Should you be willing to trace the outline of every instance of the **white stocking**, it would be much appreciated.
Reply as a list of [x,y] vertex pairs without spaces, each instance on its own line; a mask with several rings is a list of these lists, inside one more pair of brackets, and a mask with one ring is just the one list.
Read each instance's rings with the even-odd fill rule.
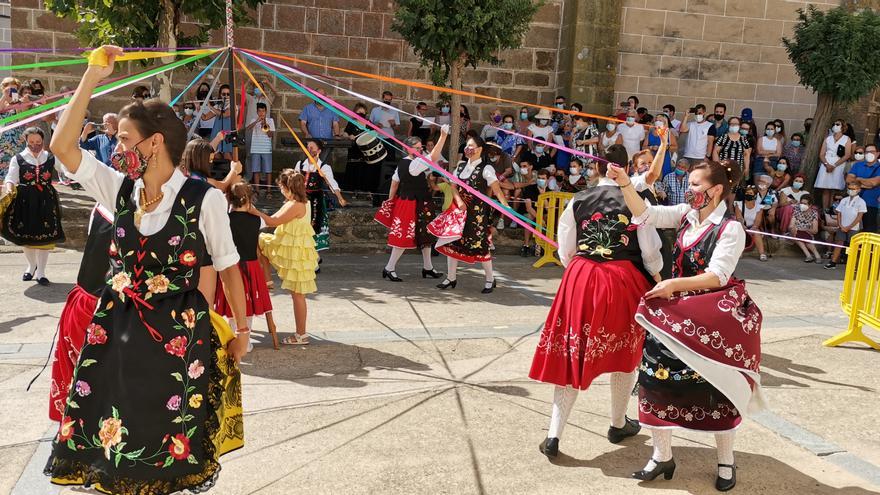
[[385,268],[387,271],[391,272],[395,271],[396,265],[399,260],[402,256],[404,254],[405,250],[401,248],[393,247],[389,260]]
[[[735,431],[728,431],[730,432],[718,433],[715,434],[717,452],[718,464],[734,465],[734,454],[733,445],[735,437]],[[718,473],[721,478],[727,479],[731,479],[733,475],[733,471],[732,468],[722,467],[718,469]]]
[[458,260],[451,257],[447,257],[447,274],[446,279],[450,281],[455,281],[457,276],[457,272]]
[[433,265],[431,255],[431,245],[422,248],[421,252],[423,259],[423,268],[426,270],[433,270]]
[[645,471],[652,471],[656,466],[656,462],[664,462],[672,459],[672,431],[668,429],[652,429],[652,433],[653,453],[652,457],[644,468]]
[[45,271],[48,258],[49,254],[49,250],[41,249],[37,249],[35,254],[36,258],[36,268],[34,274],[34,279],[39,279],[45,277]]
[[26,273],[29,273],[33,275],[37,267],[36,249],[25,247],[23,247],[23,252],[28,264],[26,271]]
[[491,259],[482,263],[484,269],[485,275],[485,280],[488,284],[494,281],[494,278],[492,261]]
[[548,432],[548,438],[561,438],[565,426],[578,394],[578,390],[568,386],[567,387],[555,386],[550,426]]
[[610,379],[611,401],[611,425],[616,428],[621,428],[625,426],[625,417],[628,403],[634,386],[638,376],[638,371],[636,370],[629,373],[617,372],[611,373]]

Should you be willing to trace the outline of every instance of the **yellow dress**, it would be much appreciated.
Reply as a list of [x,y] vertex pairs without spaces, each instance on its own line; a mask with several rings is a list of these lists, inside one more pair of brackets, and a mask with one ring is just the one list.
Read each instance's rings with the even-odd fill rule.
[[275,268],[282,281],[282,287],[295,293],[308,294],[316,291],[315,275],[318,259],[314,237],[315,233],[311,223],[311,208],[309,202],[305,202],[306,211],[303,216],[285,224],[278,226],[273,234],[264,233],[260,235],[259,243],[263,254]]

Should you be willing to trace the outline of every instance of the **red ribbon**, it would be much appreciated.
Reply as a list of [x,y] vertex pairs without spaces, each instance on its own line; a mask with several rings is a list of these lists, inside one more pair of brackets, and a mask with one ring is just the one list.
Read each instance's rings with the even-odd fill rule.
[[129,287],[125,287],[122,291],[132,299],[141,321],[155,341],[161,343],[164,339],[162,335],[153,327],[147,322],[142,311],[141,305],[142,306],[152,311],[154,307],[142,298],[139,294]]

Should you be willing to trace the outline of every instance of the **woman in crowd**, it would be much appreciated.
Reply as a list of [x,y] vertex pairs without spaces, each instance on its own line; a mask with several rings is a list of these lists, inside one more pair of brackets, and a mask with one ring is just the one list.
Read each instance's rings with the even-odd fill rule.
[[615,144],[622,144],[622,137],[618,131],[617,133],[617,124],[612,120],[609,120],[615,118],[611,115],[605,125],[605,130],[601,133],[599,143],[599,151],[600,155],[605,156],[606,150]]
[[780,157],[775,164],[774,169],[770,174],[771,179],[772,179],[770,187],[775,190],[780,190],[789,186],[792,178],[789,169],[789,164],[787,158],[783,157]]
[[[799,198],[799,202],[793,210],[788,226],[788,234],[799,239],[806,241],[813,241],[819,232],[819,216],[817,208],[814,207],[812,196],[808,194],[805,194]],[[794,241],[802,251],[805,257],[804,263],[822,262],[816,246],[811,242]]]
[[803,158],[804,148],[804,136],[800,133],[794,133],[785,145],[783,149],[783,156],[788,160],[789,168],[789,173],[794,174],[799,173],[801,169],[801,163]]
[[754,169],[756,174],[767,172],[766,173],[772,175],[777,169],[776,164],[782,154],[782,137],[776,135],[776,127],[773,122],[768,122],[765,127],[764,135],[757,140],[757,155]]
[[[534,138],[547,142],[553,141],[553,129],[550,124],[552,116],[549,110],[541,109],[535,117],[535,123],[530,125],[528,128],[528,136]],[[535,149],[539,144],[537,141],[529,140],[528,144],[533,153],[537,156],[541,155]]]
[[[23,127],[19,126],[3,132],[0,136],[0,180],[5,178],[11,160],[20,151],[23,144]],[[23,110],[22,102],[18,92],[21,85],[18,79],[11,77],[5,77],[0,84],[0,119],[8,118]]]
[[850,146],[853,140],[843,132],[846,122],[842,119],[836,119],[831,128],[831,133],[824,139],[819,154],[820,164],[814,187],[822,190],[822,208],[829,208],[834,191],[842,191],[845,187],[845,166],[850,157]]
[[[662,129],[669,129],[669,118],[664,114],[658,114],[654,120],[654,125],[651,130],[647,135],[643,144],[643,149],[649,149],[655,154],[659,148],[661,141],[660,133]],[[663,165],[660,177],[664,177],[673,171],[672,158],[672,153],[677,152],[677,141],[674,133],[668,133],[669,141],[664,157]]]
[[513,116],[509,114],[503,116],[502,124],[496,135],[496,141],[501,147],[503,152],[510,156],[513,163],[517,163],[525,147],[522,138],[515,133],[514,128],[515,125]]
[[[744,199],[735,203],[735,209],[736,219],[748,230],[760,231],[762,227],[763,221],[764,211],[761,204],[757,199],[757,187],[750,185],[745,188],[744,195]],[[760,262],[768,260],[765,250],[762,236],[758,234],[747,233],[747,237],[751,240],[758,249]]]

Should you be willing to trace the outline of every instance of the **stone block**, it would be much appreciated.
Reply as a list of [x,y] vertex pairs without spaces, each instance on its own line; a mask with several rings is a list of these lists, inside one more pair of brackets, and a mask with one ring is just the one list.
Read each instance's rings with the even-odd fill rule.
[[689,79],[681,79],[679,86],[679,95],[697,98],[714,98],[716,95],[717,87],[718,83],[714,81],[704,81]]
[[38,48],[53,48],[53,37],[51,32],[33,30],[13,29],[12,32],[12,45],[17,47]]
[[[57,50],[67,50],[80,48],[81,44],[74,36],[66,34],[62,32],[54,32],[54,48]],[[52,72],[54,72],[64,67],[60,67],[58,68],[53,68]],[[78,68],[76,72],[82,72],[82,68]]]
[[644,8],[646,5],[646,1],[648,0],[624,0],[622,1],[622,5],[623,7],[627,7]]
[[675,78],[638,77],[638,85],[637,94],[647,94],[670,95],[674,95],[678,94],[678,89],[680,80]]
[[277,5],[275,8],[275,29],[282,30],[304,32],[305,28],[306,8],[299,6]]
[[532,25],[529,31],[525,35],[523,39],[523,47],[550,49],[558,50],[559,38],[559,27],[548,27]]
[[624,75],[645,76],[656,76],[660,74],[660,56],[655,55],[633,54],[622,53],[619,55],[618,74]]
[[804,118],[812,113],[813,105],[806,104],[786,103],[772,103],[772,113],[775,117],[774,118],[799,120]]
[[533,103],[538,101],[539,97],[538,91],[534,90],[529,90],[514,88],[500,88],[499,93],[499,97],[508,100],[527,103]]
[[392,77],[408,80],[421,80],[425,79],[425,70],[417,66],[409,66],[401,64],[394,64],[392,72]]
[[548,51],[534,51],[534,68],[538,70],[551,71],[555,70],[557,61],[556,52]]
[[736,0],[726,2],[725,15],[730,16],[752,18],[759,18],[763,19],[765,11],[767,0]]
[[699,59],[684,57],[663,56],[662,59],[659,74],[662,77],[684,79],[699,79]]
[[400,61],[402,54],[402,42],[398,41],[391,41],[375,39],[369,39],[368,42],[367,58],[388,61]]
[[759,61],[763,63],[786,64],[791,64],[786,48],[777,46],[761,46],[760,50],[761,56]]
[[632,94],[636,93],[638,90],[638,76],[630,76],[618,75],[615,79],[615,84],[614,89],[618,91],[625,92]]
[[745,22],[743,18],[731,18],[711,15],[707,15],[705,21],[703,36],[703,41],[738,42],[742,42]]
[[699,67],[699,75],[698,79],[725,82],[737,82],[738,67],[739,63],[734,61],[710,60],[700,60]]
[[[266,32],[265,44],[268,48],[285,53],[293,53],[297,54],[310,53],[310,36],[302,32],[282,31]],[[309,70],[316,70],[312,67],[309,67]]]
[[799,2],[793,2],[789,0],[767,0],[766,8],[764,17],[767,19],[772,19],[790,21],[797,21],[798,17],[797,10],[799,8],[803,8],[803,4]]
[[33,20],[34,14],[41,15],[53,15],[49,13],[44,13],[30,9],[16,8],[12,8],[10,14],[10,20],[8,25],[15,26],[15,29],[34,29],[34,22]]
[[490,72],[490,84],[495,85],[510,85],[513,80],[513,73],[509,71],[494,70]]
[[540,7],[532,18],[532,22],[559,25],[561,20],[562,5],[559,3],[550,3],[548,2]]
[[625,10],[623,30],[621,32],[627,34],[637,34],[657,36],[662,36],[664,32],[665,19],[667,13],[664,11],[651,10],[632,8],[626,8]]
[[[15,0],[15,7],[21,8],[38,9],[42,9],[41,0]],[[10,1],[6,3],[11,3]]]
[[783,22],[775,20],[750,20],[745,23],[743,38],[742,42],[749,44],[771,46],[780,46],[783,33]]
[[643,36],[642,53],[647,54],[680,56],[682,43],[680,39],[667,37],[663,37]]
[[647,0],[645,6],[647,9],[664,10],[671,12],[686,12],[687,10],[688,0]]
[[318,11],[318,32],[327,35],[340,35],[345,34],[345,12],[341,10],[329,9],[322,9]]
[[387,39],[398,40],[403,40],[403,37],[392,28],[393,24],[394,16],[390,14],[384,14],[383,17],[383,37]]
[[348,36],[361,36],[363,29],[363,13],[355,11],[347,11],[345,14],[345,34]]
[[488,70],[484,69],[480,69],[466,68],[462,74],[462,83],[467,84],[483,85],[487,84],[489,76]]
[[748,45],[737,43],[730,43],[722,42],[721,46],[719,59],[724,60],[733,60],[740,61],[759,62],[761,58],[761,48],[753,45]]
[[795,88],[794,86],[766,85],[758,84],[756,89],[756,95],[755,99],[760,101],[779,102],[792,102]]
[[363,13],[363,36],[370,38],[380,38],[382,34],[382,14],[372,13]]
[[778,65],[776,84],[783,85],[801,85],[800,78],[793,65],[787,64]]
[[260,29],[251,27],[237,27],[235,30],[235,45],[240,48],[259,50],[262,50],[263,46],[263,35],[264,31]]
[[664,35],[670,37],[679,38],[700,40],[703,36],[705,16],[701,14],[674,12],[667,12],[664,27]]
[[817,102],[817,97],[816,93],[809,89],[802,86],[794,86],[794,95],[793,102],[796,103],[815,105]]
[[619,47],[619,51],[625,53],[642,53],[642,42],[644,37],[642,35],[626,34],[620,34]]
[[349,39],[349,58],[362,59],[367,57],[367,38],[359,38],[353,37]]
[[501,66],[505,68],[530,69],[534,67],[534,51],[529,49],[516,49],[514,50],[508,50],[501,52],[498,56],[501,61]]
[[687,3],[687,11],[689,12],[716,15],[723,15],[725,10],[725,0],[689,0]]
[[[761,102],[750,100],[736,100],[732,104],[728,102],[728,115],[741,115],[742,109],[749,108],[752,110],[753,120],[760,126],[766,123],[768,120],[777,118],[772,111],[772,104],[767,102]],[[759,134],[763,131],[763,127],[758,127]]]
[[317,27],[318,23],[318,9],[308,8],[310,9],[306,9],[305,24],[305,32],[314,33],[318,31]]
[[546,72],[517,72],[514,76],[514,84],[518,86],[547,87],[550,82],[550,74]]
[[371,7],[372,12],[394,12],[396,7],[393,0],[372,0]]
[[[346,11],[361,10],[359,11],[370,10],[371,0],[345,0],[344,5],[344,10]],[[339,0],[314,0],[314,6],[318,8],[333,9],[338,9],[342,10],[343,6]]]
[[353,78],[351,86],[351,90],[374,98],[379,98],[381,93],[380,82],[372,79],[360,78]]
[[741,62],[739,68],[738,82],[757,83],[772,84],[776,82],[776,74],[777,64],[769,64],[749,62]]
[[258,26],[265,29],[275,29],[277,16],[276,11],[276,5],[272,4],[262,4],[259,8],[259,19]]
[[743,99],[754,100],[756,92],[756,84],[719,82],[717,87],[716,96],[720,98],[726,98],[739,100]]
[[717,42],[690,40],[683,40],[682,51],[681,55],[685,57],[703,58],[710,59],[718,59],[719,57],[720,47],[721,43]]

